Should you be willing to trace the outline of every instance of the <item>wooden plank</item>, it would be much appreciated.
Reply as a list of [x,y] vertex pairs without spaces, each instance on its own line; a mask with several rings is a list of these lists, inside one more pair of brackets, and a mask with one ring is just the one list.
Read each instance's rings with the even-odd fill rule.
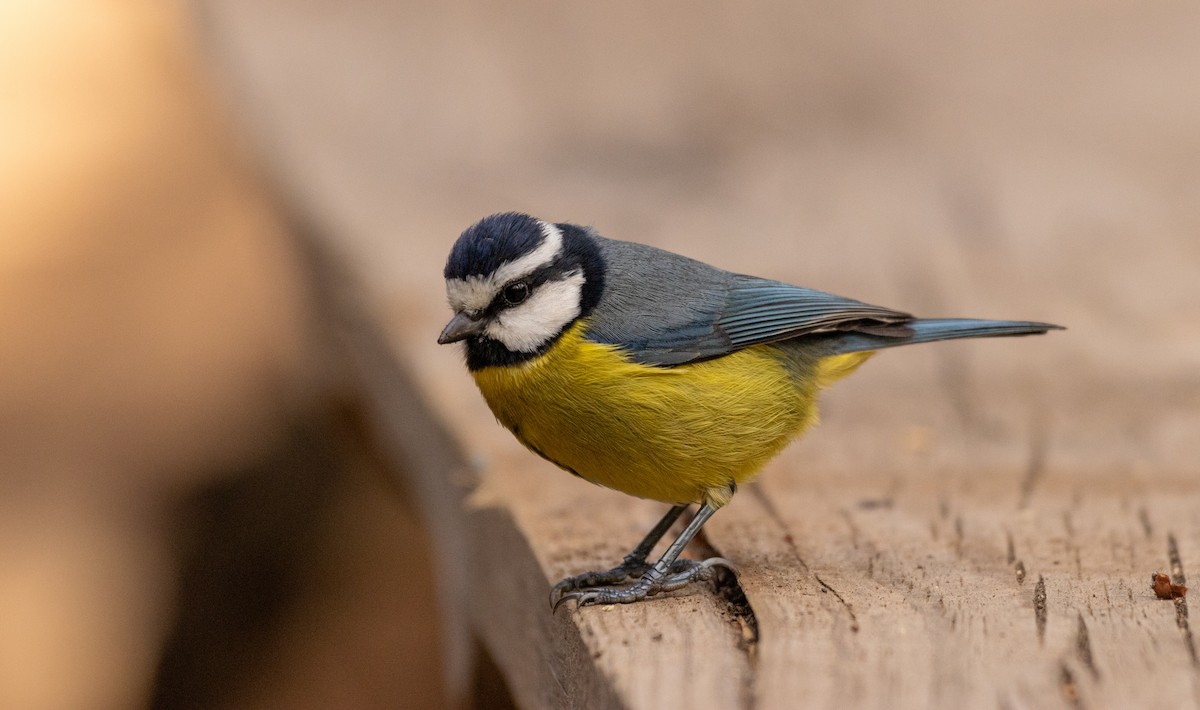
[[[800,693],[824,706],[839,698],[853,706],[1054,706],[1066,702],[1068,690],[1093,707],[1130,707],[1150,700],[1175,706],[1190,696],[1196,669],[1176,626],[1174,606],[1149,594],[1147,570],[1166,567],[1165,533],[1145,534],[1136,508],[1109,494],[1074,500],[1072,490],[1059,488],[1026,508],[995,506],[996,499],[1016,502],[1015,485],[1005,495],[990,485],[953,497],[946,507],[931,502],[938,497],[909,486],[888,492],[889,481],[856,480],[805,486],[766,480],[712,522],[711,536],[720,551],[742,565],[741,580],[763,632],[756,695],[761,707],[783,707]],[[1151,506],[1177,518],[1193,497],[1168,513],[1157,500]],[[1044,594],[1046,611],[1039,622],[1037,595]],[[1194,540],[1197,533],[1193,523],[1182,534]],[[1127,675],[1132,661],[1139,673]]]

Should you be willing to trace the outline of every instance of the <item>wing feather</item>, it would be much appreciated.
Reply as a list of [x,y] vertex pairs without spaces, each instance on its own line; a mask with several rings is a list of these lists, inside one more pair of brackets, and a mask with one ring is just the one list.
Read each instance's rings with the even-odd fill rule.
[[798,337],[806,334],[839,330],[854,331],[863,328],[882,333],[894,330],[897,338],[909,333],[902,325],[913,319],[909,314],[820,291],[747,276],[739,276],[730,287],[722,312],[713,326],[725,334],[735,348]]
[[590,319],[589,339],[623,346],[634,360],[648,364],[669,366],[718,357],[756,344],[786,340],[810,334],[838,331],[902,338],[912,333],[904,324],[913,319],[908,314],[820,291],[729,272],[671,253],[640,244],[603,239],[593,233],[607,264],[605,293]]

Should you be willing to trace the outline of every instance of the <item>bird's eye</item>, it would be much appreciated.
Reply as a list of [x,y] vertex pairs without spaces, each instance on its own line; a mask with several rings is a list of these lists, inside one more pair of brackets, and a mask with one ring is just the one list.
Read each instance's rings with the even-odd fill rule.
[[508,306],[513,306],[525,301],[529,294],[530,289],[527,283],[518,281],[506,286],[503,291],[503,297]]

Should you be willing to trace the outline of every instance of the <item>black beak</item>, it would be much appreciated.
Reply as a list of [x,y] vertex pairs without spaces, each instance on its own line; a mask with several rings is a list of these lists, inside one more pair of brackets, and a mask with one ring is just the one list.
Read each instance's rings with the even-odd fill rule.
[[438,337],[438,344],[447,344],[463,340],[469,337],[483,332],[487,324],[486,319],[473,317],[461,311],[456,313]]

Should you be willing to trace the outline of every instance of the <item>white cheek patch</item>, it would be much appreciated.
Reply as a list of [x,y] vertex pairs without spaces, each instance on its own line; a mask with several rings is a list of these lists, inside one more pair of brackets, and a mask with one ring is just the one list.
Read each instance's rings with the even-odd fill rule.
[[544,283],[536,288],[526,301],[518,306],[503,310],[488,325],[485,331],[486,335],[500,342],[509,350],[519,352],[532,352],[552,338],[579,315],[582,289],[585,279],[581,272],[576,271],[559,280]]
[[542,242],[536,249],[517,259],[501,264],[492,274],[471,276],[464,279],[448,279],[446,283],[448,299],[452,308],[456,311],[464,311],[477,314],[488,306],[500,289],[512,281],[528,275],[553,262],[562,252],[563,233],[555,225],[538,220],[538,224],[543,236]]

